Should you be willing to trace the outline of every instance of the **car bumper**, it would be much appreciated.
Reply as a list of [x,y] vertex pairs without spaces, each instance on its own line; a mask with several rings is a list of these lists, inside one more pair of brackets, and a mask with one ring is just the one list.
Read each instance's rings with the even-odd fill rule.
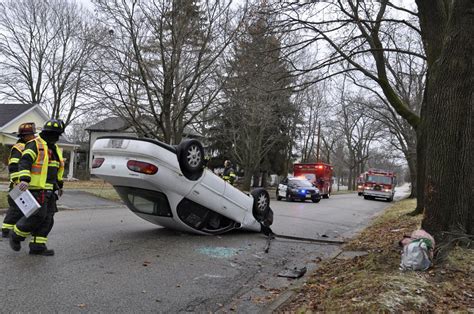
[[363,193],[364,196],[378,197],[381,198],[391,198],[393,195],[393,193],[391,192],[378,191],[370,190],[365,190]]
[[305,194],[295,193],[291,193],[291,195],[293,198],[304,199],[321,199],[321,195],[319,194]]

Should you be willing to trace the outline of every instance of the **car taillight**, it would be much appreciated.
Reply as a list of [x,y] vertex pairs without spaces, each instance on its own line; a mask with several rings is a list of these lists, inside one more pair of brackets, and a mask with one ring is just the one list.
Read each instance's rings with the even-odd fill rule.
[[105,159],[103,158],[94,158],[92,164],[92,168],[99,168],[103,163]]
[[127,163],[127,168],[132,171],[149,175],[152,175],[158,172],[158,167],[152,164],[144,162],[133,160],[129,160]]

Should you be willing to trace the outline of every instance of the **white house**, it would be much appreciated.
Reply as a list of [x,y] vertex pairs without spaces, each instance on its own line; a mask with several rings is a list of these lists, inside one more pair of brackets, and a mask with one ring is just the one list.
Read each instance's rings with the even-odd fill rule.
[[[18,128],[20,124],[28,122],[34,122],[38,133],[40,132],[44,124],[49,118],[45,111],[40,108],[38,104],[0,104],[0,144],[11,146],[15,144],[18,139],[17,134]],[[75,149],[80,145],[76,145],[70,142],[62,135],[58,143],[59,147],[71,157],[65,161],[69,163],[68,167],[67,178],[72,179],[74,175],[74,166],[73,168]]]

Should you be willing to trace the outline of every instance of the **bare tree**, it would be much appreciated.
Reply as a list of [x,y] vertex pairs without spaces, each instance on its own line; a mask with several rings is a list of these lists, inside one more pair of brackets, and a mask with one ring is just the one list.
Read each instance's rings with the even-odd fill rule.
[[239,16],[232,11],[229,1],[213,1],[195,2],[179,0],[167,1],[163,0],[137,1],[113,0],[96,0],[95,2],[104,24],[104,29],[110,29],[111,37],[104,43],[102,52],[97,60],[99,75],[95,97],[103,104],[107,104],[132,123],[139,133],[149,136],[158,137],[169,143],[180,143],[185,128],[199,122],[203,111],[216,102],[221,90],[220,69],[220,59],[234,38],[239,22]]
[[[375,83],[394,110],[417,130],[417,157],[418,177],[417,210],[425,214],[423,226],[443,243],[451,243],[454,234],[472,234],[473,218],[472,211],[473,197],[472,166],[467,166],[473,159],[472,109],[472,88],[473,22],[472,15],[474,3],[470,0],[438,1],[417,0],[410,6],[398,6],[393,2],[385,0],[375,2],[355,1],[351,0],[322,3],[284,3],[285,27],[302,28],[315,36],[303,41],[302,45],[322,41],[326,42],[331,52],[309,71],[341,63],[348,65],[337,71],[332,71],[329,75],[335,75],[339,72],[358,71]],[[393,53],[416,56],[427,61],[427,82],[422,105],[421,116],[406,103],[391,83],[391,73],[387,63]],[[387,30],[393,24],[405,25],[423,40],[424,54],[411,51],[397,42]],[[309,9],[317,11],[332,10],[321,19],[314,19]],[[399,18],[393,13],[404,14],[408,18]],[[305,10],[305,14],[298,14]]]
[[89,108],[89,104],[84,97],[86,85],[84,81],[86,67],[94,46],[90,39],[92,32],[85,10],[74,2],[57,0],[47,1],[19,0],[21,1],[6,1],[0,4],[0,68],[3,73],[0,83],[0,94],[3,99],[25,103],[40,103],[51,117],[63,118],[67,125],[82,113],[82,109]]

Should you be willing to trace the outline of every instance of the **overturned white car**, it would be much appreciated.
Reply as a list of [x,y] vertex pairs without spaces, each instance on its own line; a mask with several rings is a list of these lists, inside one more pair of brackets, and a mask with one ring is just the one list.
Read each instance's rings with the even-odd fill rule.
[[235,229],[244,229],[258,232],[267,230],[273,221],[273,213],[269,206],[269,194],[265,189],[257,188],[247,195],[223,180],[212,172],[204,167],[204,149],[198,140],[185,140],[175,147],[156,140],[142,138],[120,137],[103,137],[95,141],[92,150],[93,157],[92,174],[97,176],[112,184],[128,208],[140,217],[155,224],[170,228],[201,234],[218,234]]

